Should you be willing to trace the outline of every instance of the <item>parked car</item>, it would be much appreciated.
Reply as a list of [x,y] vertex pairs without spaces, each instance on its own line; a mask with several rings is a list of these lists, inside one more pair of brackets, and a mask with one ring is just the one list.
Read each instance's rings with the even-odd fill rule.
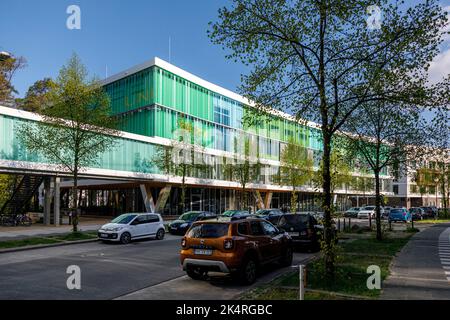
[[119,216],[112,220],[111,222],[104,225],[98,230],[98,237],[104,241],[119,241],[124,244],[126,244],[136,239],[149,238],[155,238],[159,240],[164,239],[165,231],[163,220],[159,214],[139,213],[127,213]]
[[353,207],[344,212],[344,217],[349,217],[356,218],[358,214],[358,212],[362,209],[359,207]]
[[250,215],[250,212],[246,210],[227,210],[222,213],[222,216],[226,217],[239,218],[245,217]]
[[436,218],[437,214],[438,216],[439,209],[435,206],[430,206],[430,207],[433,212],[433,218]]
[[424,206],[420,207],[420,208],[424,210],[425,214],[424,218],[434,218],[434,213],[432,208],[431,207],[427,207]]
[[307,248],[313,251],[317,251],[320,250],[320,240],[322,239],[323,231],[323,227],[312,214],[306,213],[298,213],[294,214],[284,214],[280,216],[276,224],[276,225],[280,230],[284,230],[286,232],[291,236],[293,245],[298,248],[300,247]]
[[409,209],[409,212],[412,217],[413,220],[420,220],[424,219],[425,213],[425,211],[421,208],[417,207],[413,207]]
[[411,215],[409,211],[405,208],[393,208],[390,210],[389,217],[389,222],[395,222],[399,221],[401,222],[405,222],[405,223],[411,220]]
[[393,208],[389,206],[386,207],[385,206],[382,214],[384,218],[388,218],[390,210]]
[[273,223],[273,222],[277,221],[280,216],[284,214],[283,213],[280,209],[261,209],[256,212],[256,217],[267,220]]
[[375,212],[375,206],[364,206],[366,207],[362,207],[358,213],[357,216],[358,219],[369,219],[369,215],[370,217],[371,218],[375,218],[376,213]]
[[293,255],[291,237],[267,221],[262,219],[251,217],[236,219],[221,216],[216,219],[195,222],[183,238],[181,244],[182,248],[180,255],[181,265],[191,279],[203,279],[209,271],[227,273],[238,279],[245,284],[251,284],[256,280],[258,269],[268,263],[277,262],[284,266],[291,266]]
[[190,211],[183,214],[177,219],[173,221],[169,224],[168,229],[171,234],[178,235],[184,235],[186,232],[195,221],[197,221],[217,217],[214,213],[206,211]]

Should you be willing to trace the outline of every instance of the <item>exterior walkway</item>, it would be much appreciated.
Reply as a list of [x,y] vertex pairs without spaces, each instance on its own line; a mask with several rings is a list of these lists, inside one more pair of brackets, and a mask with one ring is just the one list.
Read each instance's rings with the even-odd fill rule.
[[383,284],[383,293],[380,299],[417,300],[450,300],[450,224],[441,224],[429,228],[413,236],[407,245],[401,251],[391,267],[391,274]]
[[[56,226],[52,225],[46,226],[42,224],[34,224],[29,227],[16,226],[18,227],[0,227],[0,241],[11,240],[17,240],[26,238],[30,237],[45,236],[68,233],[72,231],[72,225],[66,225]],[[78,227],[80,231],[86,231],[97,230],[104,224],[110,221],[112,218],[80,218],[80,221]]]

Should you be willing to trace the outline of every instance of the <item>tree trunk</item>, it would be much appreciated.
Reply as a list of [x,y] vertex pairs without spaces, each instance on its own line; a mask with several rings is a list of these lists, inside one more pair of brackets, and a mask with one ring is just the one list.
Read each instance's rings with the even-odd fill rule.
[[379,242],[380,241],[382,240],[381,221],[381,203],[382,201],[380,191],[380,174],[379,170],[375,170],[374,175],[375,173],[375,191],[376,219],[376,238]]
[[294,185],[291,195],[291,213],[296,213],[297,211],[297,206],[298,202],[297,201],[297,194]]
[[72,208],[73,206],[72,216],[72,220],[73,232],[78,232],[78,194],[77,190],[78,180],[78,172],[76,168],[73,175],[74,182],[73,180],[72,196],[73,198],[73,203]]
[[322,174],[323,182],[322,189],[323,187],[323,200],[322,207],[324,211],[324,243],[325,264],[326,274],[329,279],[333,279],[335,270],[334,265],[335,257],[333,249],[334,234],[332,231],[332,212],[331,205],[332,201],[331,178],[330,168],[331,160],[331,143],[329,135],[323,131],[324,148],[322,161],[323,163],[323,170]]
[[181,199],[180,203],[182,212],[182,215],[185,211],[185,206],[186,188],[185,182],[186,176],[186,169],[183,165],[183,170],[181,191]]

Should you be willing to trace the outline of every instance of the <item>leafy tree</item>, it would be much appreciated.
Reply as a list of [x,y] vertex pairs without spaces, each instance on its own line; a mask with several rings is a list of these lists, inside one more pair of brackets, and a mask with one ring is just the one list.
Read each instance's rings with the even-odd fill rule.
[[289,185],[292,189],[291,196],[291,212],[293,213],[297,212],[298,202],[297,188],[304,185],[309,182],[310,182],[313,176],[313,159],[310,157],[306,148],[298,144],[292,139],[291,139],[282,150],[280,158],[280,175],[279,179],[281,184]]
[[26,62],[25,58],[21,57],[15,57],[12,56],[8,57],[3,57],[5,58],[0,57],[0,102],[13,103],[13,94],[17,92],[11,82],[13,77],[18,70],[23,68],[26,66]]
[[[351,183],[352,179],[351,169],[349,165],[349,159],[347,154],[343,150],[337,149],[333,149],[330,159],[331,161],[330,167],[331,187],[331,191],[334,195],[334,191],[338,188]],[[315,172],[314,181],[317,188],[321,188],[323,184],[323,177],[324,163],[322,159],[320,162],[319,169]]]
[[[246,137],[242,137],[243,141],[239,141],[235,137],[234,144],[235,149],[237,152],[238,156],[234,158],[224,158],[223,169],[225,178],[231,181],[238,181],[241,187],[240,208],[242,210],[247,209],[248,201],[248,188],[249,184],[256,181],[261,171],[261,164],[258,158],[253,156],[251,152],[251,141]],[[242,150],[239,150],[241,146]]]
[[49,105],[49,98],[51,90],[55,88],[55,84],[51,78],[44,78],[43,80],[39,80],[34,83],[28,90],[24,98],[22,99],[16,99],[17,107],[23,110],[27,111],[40,113],[43,107]]
[[41,108],[43,122],[27,124],[20,128],[18,134],[23,143],[30,152],[39,154],[62,170],[71,174],[73,178],[72,197],[73,232],[78,231],[78,202],[77,190],[79,174],[87,167],[98,163],[100,154],[113,147],[115,143],[114,137],[119,133],[114,129],[116,121],[111,115],[109,100],[101,85],[96,79],[88,80],[88,73],[78,56],[74,54],[66,65],[62,67],[53,87],[49,93],[48,104]]
[[386,102],[369,102],[361,105],[359,109],[354,112],[347,122],[346,125],[349,148],[353,150],[355,154],[362,156],[365,162],[369,167],[374,175],[375,181],[376,229],[376,239],[382,241],[381,214],[382,199],[381,188],[381,174],[384,169],[392,168],[395,165],[400,168],[407,168],[409,160],[416,157],[421,157],[424,153],[425,136],[422,132],[426,125],[421,118],[421,108],[415,105],[408,105],[401,103],[394,102],[390,103]]
[[[222,45],[230,51],[227,57],[235,61],[239,60],[250,68],[249,74],[242,77],[241,93],[254,102],[257,109],[265,109],[269,106],[318,123],[321,127],[323,144],[323,162],[322,179],[325,246],[331,248],[333,235],[331,215],[332,205],[331,156],[333,138],[356,109],[367,101],[382,101],[388,99],[400,101],[413,99],[420,94],[421,81],[416,81],[419,68],[425,68],[439,51],[443,28],[448,20],[437,0],[429,0],[403,11],[404,4],[385,0],[234,0],[230,6],[219,10],[219,20],[212,25],[209,35],[214,43]],[[383,88],[382,92],[372,90],[375,84],[385,81],[383,70],[396,69],[403,85],[400,89],[395,86]],[[380,30],[369,28],[364,15],[368,7],[377,4],[382,10],[383,18]],[[334,277],[334,252],[326,249],[325,267],[328,278]]]

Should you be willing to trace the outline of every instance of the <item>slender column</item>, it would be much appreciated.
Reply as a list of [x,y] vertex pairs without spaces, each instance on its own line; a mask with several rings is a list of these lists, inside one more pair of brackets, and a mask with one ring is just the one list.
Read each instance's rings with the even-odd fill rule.
[[54,180],[54,224],[55,226],[59,226],[60,224],[60,177],[56,177]]
[[166,186],[162,189],[161,190],[158,196],[155,207],[155,212],[159,213],[163,211],[168,199],[170,195],[171,190],[171,186],[169,185],[170,186]]
[[264,204],[265,208],[270,208],[272,200],[273,192],[266,192],[264,200]]
[[141,192],[146,210],[146,212],[153,213],[155,212],[155,206],[151,192],[150,187],[146,184],[141,184],[140,187]]
[[44,225],[48,225],[50,224],[51,204],[52,197],[51,186],[51,177],[45,177],[44,182],[44,214],[43,218]]

